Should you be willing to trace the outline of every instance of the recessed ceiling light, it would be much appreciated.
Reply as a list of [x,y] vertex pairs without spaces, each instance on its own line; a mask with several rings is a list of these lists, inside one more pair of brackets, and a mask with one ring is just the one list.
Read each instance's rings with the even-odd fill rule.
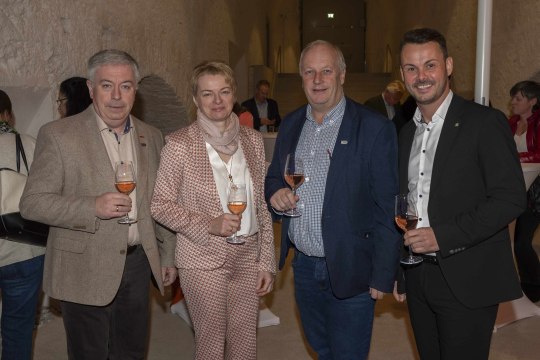
[[327,16],[327,18],[332,19],[334,18],[334,13],[328,13]]

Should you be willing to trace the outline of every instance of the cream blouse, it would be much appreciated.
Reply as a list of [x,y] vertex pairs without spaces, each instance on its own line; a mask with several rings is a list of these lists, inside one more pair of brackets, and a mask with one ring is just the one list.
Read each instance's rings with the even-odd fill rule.
[[256,220],[256,208],[254,205],[253,184],[241,144],[239,146],[236,152],[231,157],[227,163],[222,160],[216,150],[207,142],[206,147],[213,172],[215,182],[224,213],[230,213],[227,206],[227,202],[228,190],[230,185],[229,176],[229,172],[232,177],[234,183],[240,184],[242,183],[246,184],[247,201],[247,205],[246,209],[242,215],[241,227],[236,236],[250,236],[259,232],[258,224]]

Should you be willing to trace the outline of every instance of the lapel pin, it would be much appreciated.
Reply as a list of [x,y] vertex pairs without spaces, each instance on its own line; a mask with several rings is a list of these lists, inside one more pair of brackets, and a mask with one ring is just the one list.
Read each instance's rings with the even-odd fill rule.
[[459,127],[460,123],[458,122],[454,124],[455,127]]
[[344,145],[348,144],[348,141],[346,140],[341,140],[341,144]]

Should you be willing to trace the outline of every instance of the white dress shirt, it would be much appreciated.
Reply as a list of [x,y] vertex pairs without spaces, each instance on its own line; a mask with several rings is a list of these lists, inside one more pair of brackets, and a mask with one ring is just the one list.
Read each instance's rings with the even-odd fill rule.
[[429,123],[425,123],[419,108],[417,108],[413,118],[416,125],[416,129],[409,159],[408,176],[409,201],[415,203],[418,214],[418,221],[417,228],[426,227],[430,226],[428,210],[429,199],[434,160],[438,143],[446,115],[453,96],[452,90],[450,91],[446,98],[436,111]]

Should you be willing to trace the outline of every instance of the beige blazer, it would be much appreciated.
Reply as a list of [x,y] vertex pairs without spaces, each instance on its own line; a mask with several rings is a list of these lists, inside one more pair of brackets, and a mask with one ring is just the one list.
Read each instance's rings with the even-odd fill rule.
[[[105,192],[115,192],[114,172],[96,122],[96,114],[92,105],[83,112],[77,115],[49,123],[41,128],[38,135],[34,160],[20,205],[21,214],[26,218],[51,225],[46,252],[43,288],[47,294],[58,299],[83,304],[101,306],[110,303],[116,294],[122,277],[126,255],[128,226],[116,223],[118,219],[102,220],[95,217],[95,198]],[[156,233],[156,226],[150,215],[150,203],[159,162],[159,154],[164,142],[160,131],[131,116],[132,122],[140,146],[136,147],[138,163],[137,186],[138,223],[141,243],[148,258],[152,272],[162,293],[163,289],[161,266],[173,266],[174,235],[161,229]]]
[[[224,213],[216,186],[212,169],[200,128],[195,123],[168,136],[167,141],[162,153],[161,162],[151,207],[154,218],[177,233],[177,242],[175,259],[177,268],[213,270],[224,264],[227,252],[226,248],[227,244],[224,238],[209,234],[208,230],[211,220]],[[265,158],[262,136],[258,131],[240,126],[240,140],[254,186],[254,196],[259,232],[253,236],[253,240],[258,242],[257,259],[260,271],[276,272],[274,243],[271,217],[264,198]]]

